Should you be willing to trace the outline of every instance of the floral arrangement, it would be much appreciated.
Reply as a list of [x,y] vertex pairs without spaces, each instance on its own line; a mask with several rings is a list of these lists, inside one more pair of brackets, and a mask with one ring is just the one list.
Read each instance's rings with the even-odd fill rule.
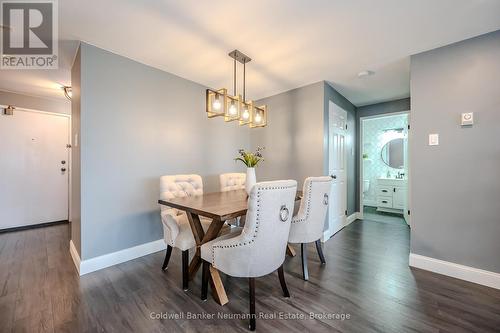
[[264,160],[263,155],[262,157],[262,152],[264,149],[264,147],[260,147],[258,146],[255,152],[250,152],[246,151],[243,149],[239,149],[238,152],[240,156],[236,158],[235,157],[235,161],[240,161],[244,163],[248,168],[252,168],[256,167],[259,163],[260,162]]

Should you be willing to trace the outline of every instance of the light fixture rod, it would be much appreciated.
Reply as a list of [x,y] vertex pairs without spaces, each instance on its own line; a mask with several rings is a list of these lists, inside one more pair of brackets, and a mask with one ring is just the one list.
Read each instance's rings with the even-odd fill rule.
[[246,102],[246,96],[245,98],[246,94],[246,68],[245,70],[246,66],[244,62],[243,64],[243,102]]
[[234,59],[234,63],[233,80],[233,96],[236,96],[236,59]]

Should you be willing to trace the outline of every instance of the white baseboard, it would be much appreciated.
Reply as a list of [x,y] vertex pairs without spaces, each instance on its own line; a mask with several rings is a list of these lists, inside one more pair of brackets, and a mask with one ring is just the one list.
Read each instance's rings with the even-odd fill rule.
[[166,246],[164,240],[160,239],[161,240],[154,241],[118,251],[100,256],[84,260],[81,260],[72,241],[70,241],[70,252],[80,276],[89,273],[108,267],[144,256],[153,253],[160,251],[165,250]]
[[497,289],[500,289],[500,273],[493,272],[471,267],[427,257],[412,253],[409,254],[409,266],[418,268],[430,271],[452,277],[471,282]]
[[70,240],[70,253],[73,261],[76,267],[79,274],[80,276],[80,261],[81,263],[80,257],[72,240]]
[[347,217],[346,221],[346,225],[344,227],[348,225],[358,219],[362,219],[362,213],[358,212],[356,212]]
[[[351,223],[358,219],[361,219],[362,217],[362,213],[358,212],[355,212],[346,218],[346,223],[338,232],[340,231]],[[325,242],[329,239],[335,234],[334,232],[330,230],[325,230],[327,231],[324,231],[322,239],[321,237],[321,242]]]

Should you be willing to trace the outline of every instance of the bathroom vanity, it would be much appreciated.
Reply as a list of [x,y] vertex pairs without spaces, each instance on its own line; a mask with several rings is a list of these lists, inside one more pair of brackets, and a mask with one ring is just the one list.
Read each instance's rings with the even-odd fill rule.
[[377,181],[377,210],[379,211],[403,214],[406,205],[407,189],[407,183],[406,179],[386,178],[379,178]]

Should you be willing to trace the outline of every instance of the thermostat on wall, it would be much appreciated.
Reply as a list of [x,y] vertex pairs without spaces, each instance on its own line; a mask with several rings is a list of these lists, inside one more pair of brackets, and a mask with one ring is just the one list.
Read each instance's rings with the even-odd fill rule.
[[468,112],[470,113],[462,113],[461,118],[461,124],[462,126],[473,125],[473,112]]

